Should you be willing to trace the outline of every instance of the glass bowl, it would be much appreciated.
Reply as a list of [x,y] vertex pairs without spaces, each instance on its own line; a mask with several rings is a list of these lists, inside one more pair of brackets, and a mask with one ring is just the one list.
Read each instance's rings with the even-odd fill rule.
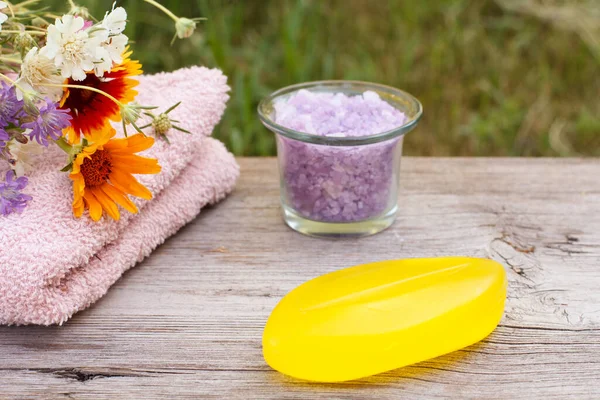
[[[322,237],[354,237],[375,234],[387,228],[394,222],[398,209],[398,196],[400,164],[404,134],[414,129],[422,115],[422,105],[415,97],[403,91],[385,85],[356,81],[316,81],[285,87],[273,93],[261,101],[258,107],[258,113],[262,123],[276,135],[278,162],[280,176],[281,198],[284,220],[293,229],[307,235]],[[285,99],[303,88],[312,92],[341,93],[349,96],[360,95],[367,91],[375,92],[385,101],[405,114],[406,118],[403,124],[391,130],[371,135],[345,137],[321,136],[290,129],[276,123],[275,103]]]

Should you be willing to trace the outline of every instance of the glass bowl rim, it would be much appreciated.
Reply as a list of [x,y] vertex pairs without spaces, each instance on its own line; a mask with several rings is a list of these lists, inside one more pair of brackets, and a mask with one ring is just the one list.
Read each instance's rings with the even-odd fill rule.
[[[269,129],[276,133],[291,139],[309,143],[336,146],[351,146],[371,144],[389,140],[405,134],[412,130],[418,123],[423,113],[423,107],[420,101],[408,92],[389,86],[381,84],[355,80],[322,80],[320,81],[313,81],[296,84],[284,87],[277,90],[261,100],[257,109],[261,122]],[[263,111],[266,106],[273,103],[277,97],[303,89],[307,89],[322,86],[328,86],[332,87],[346,85],[352,85],[363,87],[365,91],[370,90],[387,93],[393,96],[399,97],[413,103],[416,109],[416,113],[408,118],[404,124],[393,129],[375,134],[365,136],[353,137],[330,137],[317,135],[290,129],[278,124],[268,115]]]

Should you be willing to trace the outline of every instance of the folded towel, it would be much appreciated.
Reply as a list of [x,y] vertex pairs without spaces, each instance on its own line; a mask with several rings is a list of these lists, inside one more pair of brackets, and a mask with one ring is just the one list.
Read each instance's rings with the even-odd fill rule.
[[30,175],[26,193],[32,195],[33,199],[23,213],[0,218],[0,324],[61,324],[79,310],[87,307],[104,294],[123,272],[145,257],[169,236],[196,216],[203,206],[218,201],[231,191],[238,176],[238,168],[234,159],[219,142],[206,137],[210,134],[224,111],[228,88],[221,71],[195,67],[171,73],[140,77],[138,102],[159,106],[158,113],[181,99],[183,103],[171,113],[191,135],[172,130],[169,134],[170,145],[160,139],[142,155],[157,158],[162,167],[161,174],[140,176],[138,180],[156,196],[152,201],[133,199],[140,210],[139,214],[133,215],[124,212],[118,222],[105,217],[96,224],[86,216],[76,220],[71,212],[72,183],[66,174],[58,171],[65,162],[64,154],[54,148],[48,149],[37,162],[35,169]]

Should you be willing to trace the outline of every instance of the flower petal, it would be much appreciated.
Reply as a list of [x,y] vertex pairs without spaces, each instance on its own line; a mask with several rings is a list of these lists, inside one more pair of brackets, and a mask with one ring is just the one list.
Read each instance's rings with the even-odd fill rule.
[[109,184],[106,184],[101,186],[102,191],[114,201],[128,211],[132,213],[137,213],[138,210],[135,204],[122,192],[117,189],[113,186]]
[[156,159],[141,157],[136,155],[118,156],[111,153],[111,158],[113,163],[113,167],[134,174],[155,174],[161,172],[161,167]]
[[109,176],[111,183],[118,189],[126,193],[128,193],[141,198],[149,200],[152,199],[152,193],[144,186],[137,181],[131,174],[117,170],[113,170]]
[[90,190],[86,190],[83,196],[89,208],[90,217],[95,221],[99,221],[102,216],[102,207],[100,203],[96,198]]
[[147,149],[151,147],[155,143],[154,138],[146,136],[142,134],[135,134],[127,138],[117,139],[111,141],[105,145],[105,148],[120,153],[136,153]]
[[99,187],[95,187],[90,190],[101,205],[102,207],[107,213],[111,218],[117,221],[120,219],[120,214],[118,208],[113,200],[104,193]]

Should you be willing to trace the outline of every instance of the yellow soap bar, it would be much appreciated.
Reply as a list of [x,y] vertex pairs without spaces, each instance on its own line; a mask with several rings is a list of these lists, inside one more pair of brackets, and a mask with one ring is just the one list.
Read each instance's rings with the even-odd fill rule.
[[507,283],[504,268],[493,260],[460,257],[409,259],[379,262],[352,267],[324,275],[302,284],[284,297],[269,316],[263,335],[263,352],[266,362],[274,369],[290,376],[311,381],[336,382],[361,378],[433,358],[462,348],[482,340],[494,330],[503,315]]

